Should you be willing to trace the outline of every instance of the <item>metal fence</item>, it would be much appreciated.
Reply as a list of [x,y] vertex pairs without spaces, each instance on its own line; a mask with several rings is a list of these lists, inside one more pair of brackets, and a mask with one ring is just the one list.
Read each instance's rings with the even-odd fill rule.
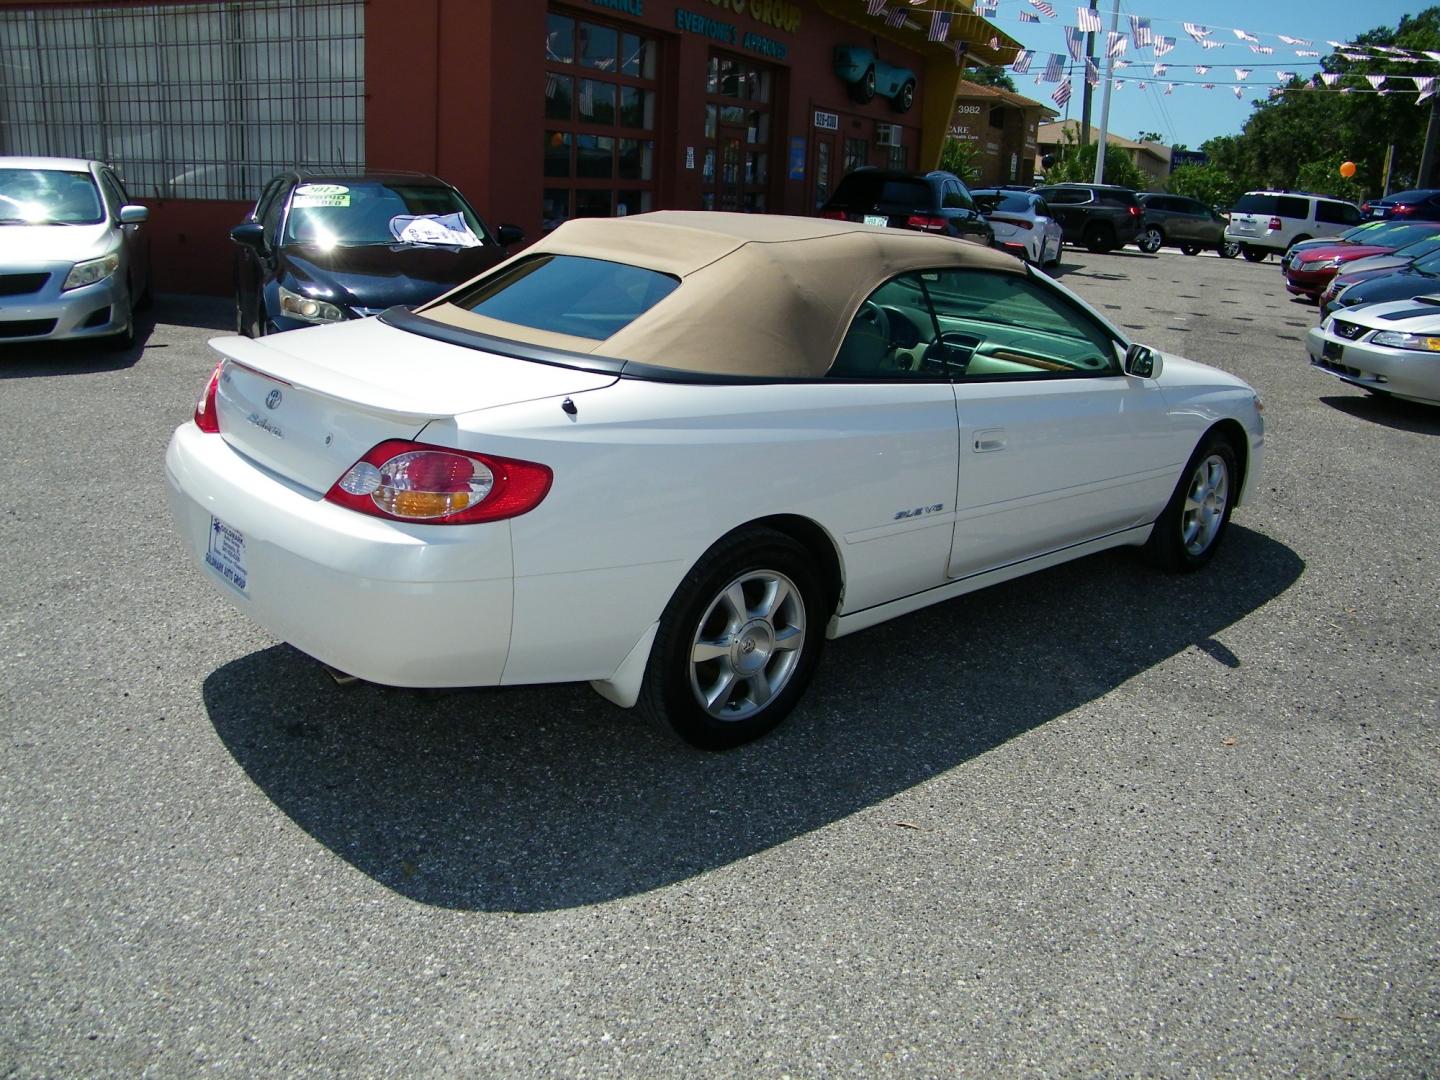
[[267,177],[295,165],[359,169],[364,167],[364,25],[362,0],[249,0],[237,3],[0,10],[0,154],[99,158],[116,166],[134,197],[253,200]]

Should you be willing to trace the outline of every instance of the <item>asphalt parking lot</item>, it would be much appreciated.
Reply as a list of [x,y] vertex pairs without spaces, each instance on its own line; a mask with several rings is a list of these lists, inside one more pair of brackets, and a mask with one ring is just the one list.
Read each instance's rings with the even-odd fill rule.
[[162,450],[214,366],[205,342],[230,324],[225,302],[161,296],[139,349],[114,355],[75,346],[0,350],[0,419],[7,475],[0,513],[0,1015],[0,1071],[7,1075],[938,1076],[1433,1076],[1440,1072],[1440,538],[1440,410],[1374,400],[1308,367],[1302,341],[1315,309],[1287,297],[1275,263],[1066,250],[1061,279],[1142,341],[1242,374],[1266,400],[1267,474],[1210,568],[1196,577],[1164,578],[1123,552],[1092,557],[833,642],[799,711],[772,737],[725,755],[695,753],[577,686],[427,695],[334,682],[311,661],[252,627],[202,581],[170,534],[162,487]]

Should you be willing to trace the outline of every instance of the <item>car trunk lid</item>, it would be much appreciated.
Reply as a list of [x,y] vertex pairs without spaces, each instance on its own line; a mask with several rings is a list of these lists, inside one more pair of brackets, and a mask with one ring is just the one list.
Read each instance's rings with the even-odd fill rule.
[[313,492],[323,493],[360,457],[385,438],[414,439],[431,421],[519,402],[598,389],[614,382],[617,376],[539,363],[426,339],[370,319],[310,330],[293,331],[256,341],[238,337],[216,338],[211,343],[226,359],[216,394],[216,412],[225,441],[269,470]]

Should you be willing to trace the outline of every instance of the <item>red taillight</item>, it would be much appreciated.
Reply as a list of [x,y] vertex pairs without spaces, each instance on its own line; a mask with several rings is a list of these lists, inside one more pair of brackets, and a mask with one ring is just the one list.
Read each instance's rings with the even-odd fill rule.
[[1131,206],[1127,208],[1130,216],[1137,217],[1142,214],[1142,209],[1138,206]]
[[819,215],[820,218],[845,221],[847,219],[845,212],[840,210],[822,210]]
[[907,219],[907,227],[928,232],[944,232],[946,228],[946,219],[943,217],[927,215],[910,215]]
[[993,215],[988,218],[992,223],[1002,223],[1029,230],[1034,226],[1030,220],[1010,218],[997,215]]
[[1283,227],[1281,220],[1278,216],[1272,216],[1267,227],[1272,230],[1279,230]]
[[197,402],[193,417],[195,423],[202,432],[216,434],[220,431],[216,409],[216,399],[219,379],[225,361],[221,361],[213,371]]
[[452,525],[494,521],[522,515],[541,503],[550,488],[554,474],[546,465],[402,440],[388,440],[377,445],[352,466],[327,492],[325,500],[373,516],[416,523]]
[[1415,209],[1414,205],[1406,204],[1393,204],[1390,209],[1392,216],[1404,216],[1413,213]]
[[1360,210],[1364,216],[1369,216],[1371,209],[1371,207],[1367,200],[1361,204]]

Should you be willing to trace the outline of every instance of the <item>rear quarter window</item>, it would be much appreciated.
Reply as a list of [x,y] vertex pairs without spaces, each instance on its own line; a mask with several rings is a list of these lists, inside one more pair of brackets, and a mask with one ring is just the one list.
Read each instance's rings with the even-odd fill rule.
[[1251,193],[1243,196],[1237,201],[1233,208],[1233,212],[1262,215],[1272,215],[1277,213],[1278,197],[1273,195]]
[[1307,199],[1291,196],[1278,196],[1276,213],[1283,217],[1304,220],[1309,218],[1310,207]]
[[475,288],[450,300],[454,305],[492,319],[541,330],[602,341],[618,332],[678,287],[678,278],[640,267],[598,259],[560,255],[543,255],[520,261],[502,273],[478,283]]

